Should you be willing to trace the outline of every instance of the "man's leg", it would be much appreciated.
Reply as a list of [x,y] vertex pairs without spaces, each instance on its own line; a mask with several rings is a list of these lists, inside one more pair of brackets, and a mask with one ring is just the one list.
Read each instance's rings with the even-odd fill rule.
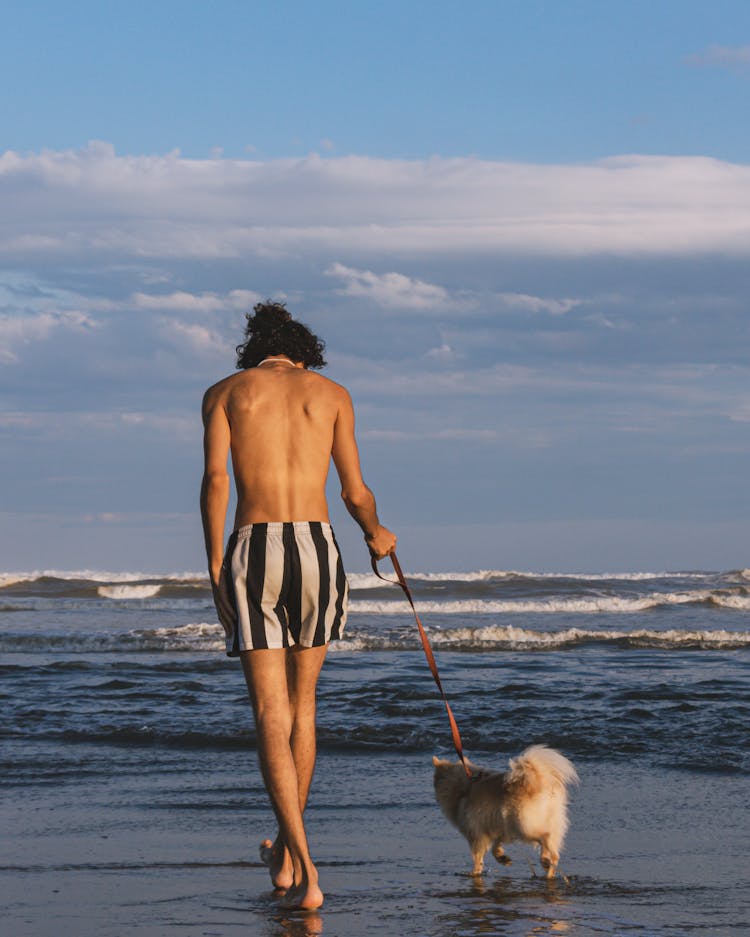
[[304,811],[307,801],[316,762],[316,694],[318,678],[327,652],[327,645],[319,648],[304,648],[297,646],[289,649],[287,653],[287,681],[292,718],[291,748],[298,776],[300,807]]
[[261,770],[279,825],[279,835],[272,849],[272,877],[275,884],[289,888],[287,903],[297,907],[318,907],[323,898],[317,883],[317,873],[310,857],[302,816],[314,768],[315,752],[315,687],[327,648],[256,650],[242,653],[241,658],[255,717]]
[[[295,646],[287,650],[286,663],[287,687],[292,720],[291,749],[297,775],[300,809],[304,814],[316,762],[316,693],[318,677],[326,654],[327,646],[319,648],[306,648]],[[262,860],[268,865],[274,887],[286,889],[292,887],[293,878],[291,858],[280,830],[274,841],[266,839],[261,844],[260,852]]]

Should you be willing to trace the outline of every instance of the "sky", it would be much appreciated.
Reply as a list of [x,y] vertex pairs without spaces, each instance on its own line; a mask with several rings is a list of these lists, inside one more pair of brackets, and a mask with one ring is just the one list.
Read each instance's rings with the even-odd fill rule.
[[[365,479],[376,494],[382,520],[399,535],[399,554],[406,570],[658,571],[749,567],[750,273],[750,6],[745,1],[495,2],[304,3],[28,2],[5,11],[0,52],[0,569],[201,570],[205,564],[196,501],[202,469],[200,403],[205,388],[232,371],[246,313],[261,298],[280,299],[327,342],[328,375],[353,393]],[[369,565],[360,533],[344,512],[331,477],[331,515],[351,571]]]

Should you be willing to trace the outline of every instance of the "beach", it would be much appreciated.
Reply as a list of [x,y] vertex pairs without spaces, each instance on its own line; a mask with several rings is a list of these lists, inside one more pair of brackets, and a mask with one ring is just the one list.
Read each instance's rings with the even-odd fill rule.
[[571,797],[571,826],[559,866],[564,876],[547,883],[531,846],[509,845],[513,865],[505,869],[488,857],[486,875],[473,881],[467,844],[442,817],[433,796],[431,755],[451,756],[450,730],[399,590],[364,575],[352,576],[352,611],[344,640],[332,649],[321,678],[319,697],[319,760],[306,819],[326,901],[320,912],[305,915],[280,911],[257,853],[260,840],[273,834],[272,815],[257,771],[251,715],[239,666],[225,657],[204,577],[97,573],[7,574],[0,595],[4,723],[1,742],[3,854],[0,879],[4,932],[15,935],[304,935],[516,935],[571,934],[723,935],[747,933],[750,892],[743,859],[748,834],[750,686],[748,573],[742,571],[563,576],[499,571],[416,575],[412,582],[469,755],[479,764],[498,769],[532,742],[550,743],[574,761],[582,781]]

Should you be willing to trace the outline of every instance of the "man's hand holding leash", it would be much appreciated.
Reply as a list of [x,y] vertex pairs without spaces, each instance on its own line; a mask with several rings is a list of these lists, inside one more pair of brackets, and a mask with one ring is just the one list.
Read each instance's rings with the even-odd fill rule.
[[375,532],[371,537],[366,534],[364,538],[372,558],[379,560],[395,552],[397,540],[396,536],[389,530],[380,524]]

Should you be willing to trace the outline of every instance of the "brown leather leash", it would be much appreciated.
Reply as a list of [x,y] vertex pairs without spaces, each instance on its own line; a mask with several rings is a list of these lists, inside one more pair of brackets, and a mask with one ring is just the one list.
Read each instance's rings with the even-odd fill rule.
[[387,583],[400,585],[411,607],[419,632],[425,654],[434,680],[439,690],[447,712],[451,728],[452,737],[455,749],[467,775],[471,779],[472,775],[464,753],[461,739],[457,724],[441,682],[431,645],[416,609],[412,595],[403,573],[399,562],[395,553],[391,553],[390,558],[397,577],[397,583],[380,574],[377,565],[377,561],[373,556],[371,560],[372,568],[377,577]]

